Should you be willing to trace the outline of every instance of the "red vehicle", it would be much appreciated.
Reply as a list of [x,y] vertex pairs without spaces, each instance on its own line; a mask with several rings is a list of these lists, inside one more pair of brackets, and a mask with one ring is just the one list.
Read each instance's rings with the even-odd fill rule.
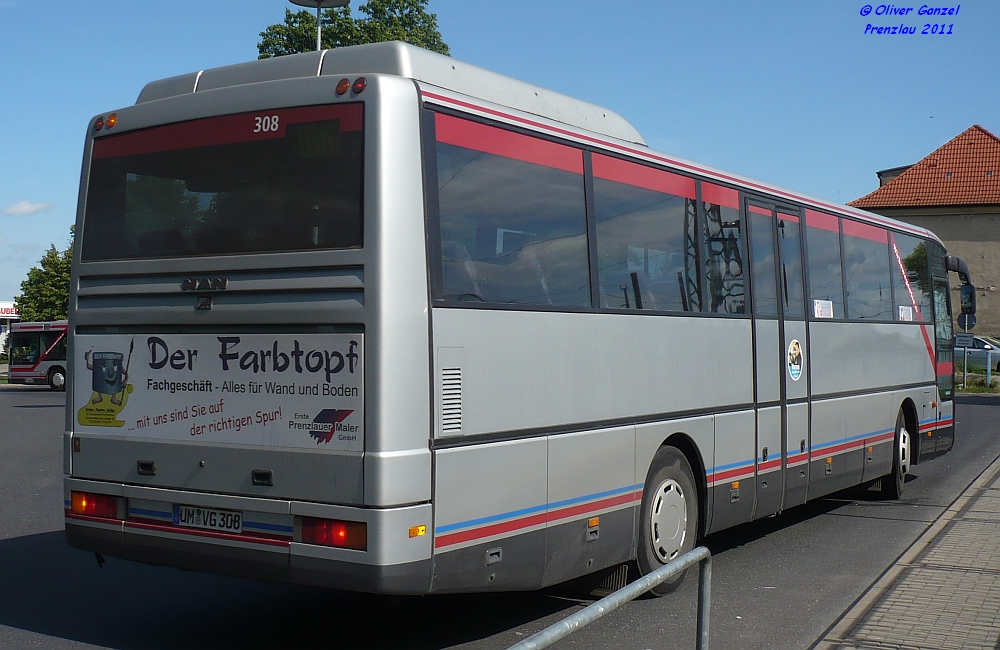
[[10,328],[10,345],[9,384],[47,384],[54,390],[65,390],[66,381],[67,335],[68,322],[64,320],[51,322],[27,322],[13,323]]

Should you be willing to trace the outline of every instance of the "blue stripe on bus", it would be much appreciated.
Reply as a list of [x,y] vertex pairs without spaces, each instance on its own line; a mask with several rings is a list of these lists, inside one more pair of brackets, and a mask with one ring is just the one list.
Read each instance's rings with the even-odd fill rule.
[[435,532],[440,534],[459,529],[477,526],[537,513],[552,509],[621,494],[643,488],[641,483],[624,487],[565,500],[522,509],[499,514],[436,527]]
[[290,534],[293,533],[293,527],[291,526],[264,523],[260,523],[244,521],[243,524],[244,528],[253,528],[263,530],[268,530],[286,533]]
[[137,514],[142,516],[146,516],[163,518],[172,519],[174,515],[170,512],[166,512],[130,507],[128,512],[131,514]]

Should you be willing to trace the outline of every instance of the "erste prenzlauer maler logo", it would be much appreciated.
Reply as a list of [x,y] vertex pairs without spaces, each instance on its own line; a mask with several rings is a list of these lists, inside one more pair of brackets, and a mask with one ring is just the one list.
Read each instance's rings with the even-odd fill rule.
[[316,443],[329,443],[332,439],[340,424],[355,411],[344,409],[323,409],[315,417],[311,424],[320,426],[310,427],[310,435],[316,438]]

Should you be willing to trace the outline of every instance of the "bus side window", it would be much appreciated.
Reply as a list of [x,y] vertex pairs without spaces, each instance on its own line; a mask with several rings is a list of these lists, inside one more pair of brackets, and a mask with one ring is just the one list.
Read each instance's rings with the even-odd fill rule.
[[696,195],[694,179],[603,155],[592,154],[593,168],[600,306],[610,308],[689,312],[701,310],[701,294],[697,276],[698,260],[696,244]]
[[715,313],[746,314],[746,295],[744,268],[746,259],[739,207],[739,194],[737,190],[702,182],[702,208],[705,269],[703,275],[706,296],[705,311]]
[[893,320],[893,309],[890,285],[888,232],[884,229],[850,220],[843,219],[843,237],[848,317],[852,319],[875,320]]
[[816,319],[835,318],[845,318],[839,218],[831,215],[806,209],[806,245],[810,296],[812,300],[812,317]]
[[591,300],[582,150],[475,122],[438,113],[435,118],[440,226],[439,237],[441,288],[437,299],[477,303],[495,303],[590,307]]
[[800,220],[798,216],[779,212],[777,226],[780,265],[779,270],[779,279],[785,319],[803,319],[805,315],[802,273],[800,239]]
[[771,210],[750,205],[747,213],[750,227],[750,245],[753,279],[753,308],[755,317],[778,318],[778,299],[775,276],[774,231],[774,219]]

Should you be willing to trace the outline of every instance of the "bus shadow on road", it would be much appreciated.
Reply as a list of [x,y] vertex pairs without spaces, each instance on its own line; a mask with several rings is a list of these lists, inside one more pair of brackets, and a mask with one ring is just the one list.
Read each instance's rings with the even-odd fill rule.
[[852,502],[848,500],[837,498],[842,495],[838,493],[830,497],[818,499],[784,511],[780,514],[744,524],[709,535],[701,542],[715,555],[742,546],[766,537],[778,531],[795,526],[803,522],[831,512]]
[[479,640],[529,623],[536,630],[538,620],[576,606],[576,602],[539,592],[402,597],[357,594],[243,580],[138,564],[109,558],[101,570],[93,555],[68,547],[62,530],[0,540],[0,625],[84,643],[121,649],[289,647],[302,648],[336,648],[380,647],[441,648]]

